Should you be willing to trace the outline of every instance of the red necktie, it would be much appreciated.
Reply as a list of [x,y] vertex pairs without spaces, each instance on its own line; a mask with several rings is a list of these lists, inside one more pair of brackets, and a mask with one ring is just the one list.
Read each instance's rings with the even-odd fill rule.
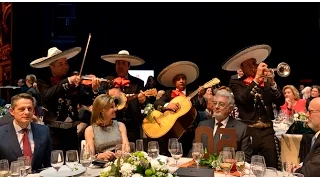
[[25,156],[29,156],[31,160],[32,158],[32,152],[31,147],[28,136],[28,131],[30,131],[26,128],[24,129],[23,130],[24,135],[22,140],[23,142],[23,155]]
[[[251,77],[249,77],[245,79],[244,80],[243,82],[247,85],[248,85],[252,82],[254,78],[250,76]],[[258,79],[260,80],[259,85],[260,87],[264,87],[264,82],[263,78]]]
[[123,87],[127,86],[127,88],[130,84],[130,80],[126,79],[122,77],[117,77],[119,78],[114,79],[114,86],[117,87]]
[[173,98],[177,96],[184,96],[185,95],[182,91],[178,90],[172,90],[171,97]]

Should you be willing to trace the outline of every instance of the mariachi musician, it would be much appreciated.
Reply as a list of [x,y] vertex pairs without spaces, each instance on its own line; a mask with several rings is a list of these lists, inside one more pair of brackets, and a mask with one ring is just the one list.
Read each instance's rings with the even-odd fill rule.
[[[179,96],[188,96],[192,92],[186,86],[194,81],[198,78],[199,74],[199,70],[198,66],[194,63],[187,61],[180,61],[172,64],[168,66],[160,72],[157,79],[159,83],[165,86],[173,89],[166,90],[162,97],[155,101],[154,104],[155,109],[162,111],[170,110],[174,112],[179,109],[179,104],[173,103],[169,103],[174,97]],[[183,146],[184,155],[187,155],[189,151],[192,147],[192,141],[194,138],[194,132],[199,120],[199,116],[197,116],[194,124],[190,125],[190,128],[186,130],[184,134],[179,139]],[[191,101],[194,108],[199,111],[204,111],[206,108],[206,103],[203,96],[205,92],[204,88],[200,87],[198,95],[192,98]],[[164,154],[168,154],[167,149],[167,141],[164,137],[158,139],[161,150],[164,151]]]
[[[115,79],[113,79],[113,88],[116,88],[122,92],[126,94],[137,94],[139,97],[128,101],[126,107],[118,111],[115,119],[125,124],[127,131],[127,135],[130,142],[134,142],[138,139],[140,139],[140,131],[143,117],[142,116],[141,111],[145,106],[146,100],[146,96],[141,92],[144,87],[144,83],[141,79],[131,76],[128,72],[131,66],[138,66],[144,64],[144,60],[138,57],[129,54],[129,51],[123,50],[116,54],[104,55],[100,57],[106,61],[115,64],[115,67],[117,75]],[[106,86],[102,87],[102,85],[99,89],[99,93],[106,93],[112,96],[115,89],[106,89],[111,87]]]
[[[30,63],[31,67],[36,68],[43,68],[50,67],[51,77],[47,79],[38,79],[37,86],[43,100],[44,107],[48,110],[44,115],[44,122],[50,127],[50,131],[53,143],[53,150],[57,149],[65,151],[70,150],[78,150],[78,138],[77,127],[87,127],[81,125],[88,122],[83,122],[79,121],[77,105],[82,104],[81,100],[90,97],[92,100],[95,96],[93,91],[97,91],[100,82],[95,77],[93,80],[92,86],[90,91],[85,90],[84,86],[80,84],[80,77],[77,75],[67,76],[69,68],[68,61],[70,59],[77,55],[82,49],[79,47],[72,48],[65,51],[61,51],[55,47],[49,49],[47,57],[37,59]],[[79,130],[84,132],[84,129]]]
[[273,167],[278,168],[278,154],[277,149],[279,149],[278,144],[276,144],[275,133],[272,121],[274,118],[272,103],[273,103],[279,106],[284,104],[284,97],[274,79],[274,76],[263,61],[268,57],[271,51],[271,47],[267,45],[256,45],[247,48],[237,53],[233,56],[223,65],[222,69],[229,71],[236,71],[241,68],[244,73],[243,77],[231,79],[229,85],[235,97],[235,102],[237,105],[239,113],[239,118],[249,126],[248,130],[252,139],[253,155],[259,154],[265,157],[267,167]]

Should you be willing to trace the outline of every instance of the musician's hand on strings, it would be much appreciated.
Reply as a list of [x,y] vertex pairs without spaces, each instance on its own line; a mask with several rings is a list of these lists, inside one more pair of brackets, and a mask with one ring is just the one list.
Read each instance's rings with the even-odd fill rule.
[[92,78],[92,90],[95,92],[97,92],[99,89],[101,83],[101,79],[96,77],[96,76],[93,75]]
[[71,84],[77,86],[79,85],[81,80],[80,76],[76,75],[74,75],[68,78]]
[[206,90],[205,89],[203,86],[199,86],[198,91],[198,97],[201,98],[204,96]]
[[144,93],[142,92],[144,91],[140,91],[140,93],[138,95],[138,101],[142,104],[146,101],[146,97]]
[[176,103],[170,103],[166,106],[166,110],[167,109],[171,110],[175,112],[176,111],[179,109],[179,105]]

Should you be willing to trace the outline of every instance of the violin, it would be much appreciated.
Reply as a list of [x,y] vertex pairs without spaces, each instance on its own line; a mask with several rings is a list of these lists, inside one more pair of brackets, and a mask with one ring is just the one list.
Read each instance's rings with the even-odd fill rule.
[[[92,85],[92,81],[93,77],[96,77],[93,75],[84,75],[86,76],[82,76],[81,79],[81,81],[82,79],[81,84],[86,85]],[[98,78],[103,82],[107,82],[107,84],[111,84],[109,85],[113,84],[113,80],[109,78],[105,79],[106,78]]]

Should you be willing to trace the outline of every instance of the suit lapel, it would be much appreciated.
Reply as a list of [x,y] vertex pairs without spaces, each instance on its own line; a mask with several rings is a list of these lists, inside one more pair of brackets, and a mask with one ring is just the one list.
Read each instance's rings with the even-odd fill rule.
[[32,161],[32,166],[33,166],[35,162],[34,160],[36,159],[38,151],[39,151],[40,147],[41,137],[41,133],[39,133],[38,134],[37,129],[34,124],[35,123],[31,123],[32,135],[33,135],[34,145],[34,149]]
[[9,145],[13,152],[16,156],[17,158],[22,156],[22,153],[21,148],[19,144],[15,129],[14,130],[13,122],[11,122],[6,131],[7,133],[7,138]]
[[[225,128],[235,128],[236,124],[236,120],[234,119],[230,116],[229,117],[229,118]],[[221,139],[228,139],[231,138],[227,135],[222,135]]]
[[320,142],[320,135],[319,135],[311,148],[310,151],[304,161],[303,164],[306,164],[314,154],[314,153],[319,146]]

